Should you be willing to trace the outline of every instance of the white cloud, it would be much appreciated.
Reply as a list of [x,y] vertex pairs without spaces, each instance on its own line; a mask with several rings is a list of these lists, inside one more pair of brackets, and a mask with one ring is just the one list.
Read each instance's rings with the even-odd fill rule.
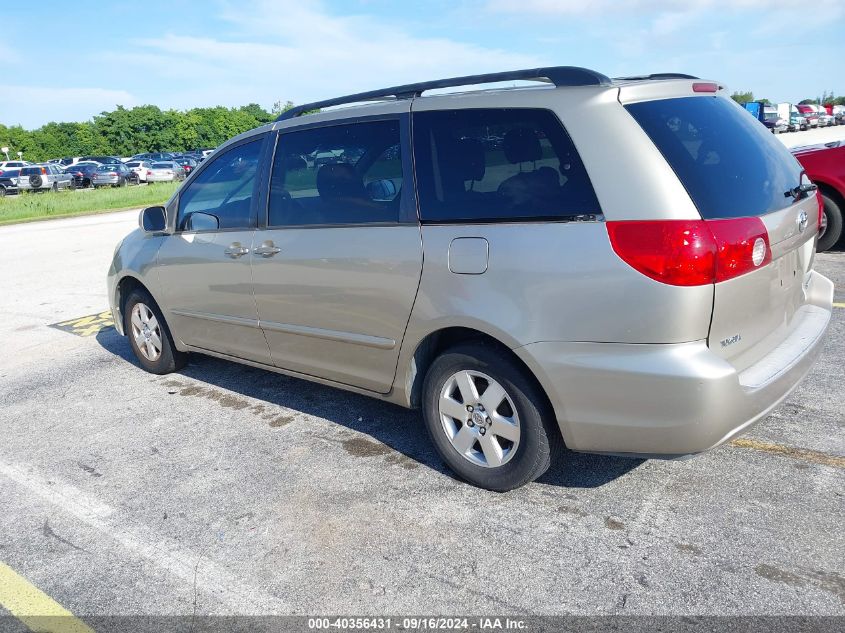
[[[539,65],[541,60],[533,56],[456,41],[448,38],[415,36],[402,27],[375,16],[338,16],[330,14],[320,2],[254,0],[249,3],[225,4],[221,15],[236,31],[236,38],[197,37],[171,33],[159,38],[136,42],[153,61],[158,57],[163,60],[178,55],[181,63],[168,71],[191,78],[193,97],[202,92],[204,97],[226,104],[258,102],[268,106],[278,99],[303,102],[392,85],[447,76],[502,70]],[[150,68],[166,68],[166,64],[151,63]]]
[[[57,88],[0,84],[0,94],[4,95],[0,103],[0,121],[7,125],[19,124],[27,128],[37,127],[48,121],[78,121],[90,119],[92,114],[114,109],[117,104],[132,107],[138,103],[136,98],[128,91],[91,88]],[[56,116],[56,104],[61,104],[61,117]]]
[[[627,0],[623,1],[613,0],[488,0],[488,10],[498,12],[527,14],[564,15],[605,14],[623,12],[674,12],[679,13],[696,12],[704,10],[718,10],[730,12],[750,10],[759,10],[764,12],[777,9],[790,10],[804,14],[808,13],[807,6],[792,0]],[[813,11],[825,12],[831,10],[841,15],[841,0],[814,0]]]

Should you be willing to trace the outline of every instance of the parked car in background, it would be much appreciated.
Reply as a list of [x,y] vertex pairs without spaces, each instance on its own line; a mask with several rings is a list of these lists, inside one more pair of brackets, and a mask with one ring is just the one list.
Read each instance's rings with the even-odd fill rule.
[[101,166],[101,163],[89,161],[80,162],[65,168],[65,171],[73,177],[74,181],[74,185],[78,188],[87,188],[92,186],[92,181],[93,175],[97,168]]
[[185,170],[179,165],[172,161],[152,162],[147,178],[147,182],[155,182],[181,180],[185,179]]
[[836,105],[832,107],[831,114],[836,118],[839,125],[845,125],[845,106]]
[[125,165],[120,163],[118,164],[104,164],[97,167],[94,172],[91,181],[94,188],[105,186],[121,187],[130,183],[130,180],[134,180],[138,177]]
[[184,171],[186,176],[190,174],[198,165],[197,161],[192,158],[188,157],[184,157],[173,160],[174,162],[181,166]]
[[136,174],[139,182],[147,182],[148,174],[152,163],[144,160],[131,160],[125,163],[126,167],[128,168]]
[[143,160],[152,162],[157,161],[169,161],[173,160],[173,153],[167,152],[153,152],[147,153],[136,154],[132,156],[131,160]]
[[[145,370],[160,375],[180,370],[191,352],[215,355],[422,409],[422,422],[441,460],[466,481],[500,492],[534,481],[565,454],[559,450],[672,457],[709,450],[747,431],[793,391],[824,349],[833,309],[833,283],[813,269],[818,220],[816,194],[787,148],[736,106],[719,83],[680,75],[615,79],[584,68],[558,67],[443,80],[370,92],[364,105],[355,95],[326,102],[347,107],[306,115],[327,103],[305,104],[281,115],[281,121],[241,134],[217,150],[165,204],[141,212],[138,227],[118,244],[108,271],[108,297],[115,325]],[[545,79],[556,87],[423,95],[428,90],[503,81]],[[336,160],[318,166],[303,160],[318,151],[334,153]],[[482,142],[492,134],[503,137],[501,150]]]
[[819,127],[826,127],[833,126],[837,125],[837,121],[834,116],[824,111],[818,111]]
[[764,108],[763,115],[764,117],[763,124],[775,134],[789,131],[790,124],[779,116],[778,111],[773,107],[767,107]]
[[18,188],[22,191],[39,191],[67,189],[74,187],[73,177],[62,169],[55,165],[42,164],[44,165],[32,165],[21,168],[20,175],[18,179]]
[[17,194],[19,190],[18,185],[18,180],[20,171],[20,167],[16,169],[6,169],[0,176],[0,197],[13,194]]
[[118,157],[112,156],[104,156],[86,156],[80,157],[78,162],[86,161],[87,162],[91,161],[96,162],[103,164],[122,164],[122,161]]
[[811,181],[818,186],[823,204],[817,251],[824,251],[830,249],[843,237],[843,215],[845,215],[845,141],[836,141],[831,143],[793,148],[792,152],[804,168]]
[[815,128],[819,126],[819,119],[818,114],[814,108],[809,105],[805,104],[800,104],[796,106],[796,107],[800,114],[806,118],[807,123],[810,128]]
[[807,119],[802,115],[796,111],[790,115],[790,123],[794,130],[803,131],[807,130],[809,126]]
[[6,169],[14,169],[32,165],[32,163],[25,161],[4,161],[0,163],[0,175]]

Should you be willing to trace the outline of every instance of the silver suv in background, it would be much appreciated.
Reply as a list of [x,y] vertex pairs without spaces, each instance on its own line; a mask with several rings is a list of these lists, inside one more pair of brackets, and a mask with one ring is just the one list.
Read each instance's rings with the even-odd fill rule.
[[[143,210],[138,228],[119,244],[107,276],[114,321],[145,370],[161,374],[180,370],[191,351],[229,359],[422,409],[424,425],[444,462],[463,479],[492,490],[506,491],[538,478],[549,466],[561,443],[575,451],[666,457],[697,453],[721,444],[757,423],[797,386],[821,350],[832,311],[833,284],[813,269],[821,200],[793,156],[714,82],[668,74],[613,79],[584,68],[552,67],[407,85],[296,107],[271,124],[233,138],[196,169],[166,205]],[[534,79],[543,86],[423,96],[431,88]]]
[[39,191],[50,190],[57,191],[61,189],[75,188],[74,178],[72,174],[65,171],[57,165],[51,164],[45,164],[41,165],[32,165],[21,168],[18,180],[18,186],[21,191]]

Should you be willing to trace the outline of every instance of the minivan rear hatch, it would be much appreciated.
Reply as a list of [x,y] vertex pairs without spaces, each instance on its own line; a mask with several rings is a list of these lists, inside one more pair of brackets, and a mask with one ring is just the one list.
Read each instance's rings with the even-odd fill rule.
[[630,103],[625,106],[661,152],[686,189],[706,224],[735,233],[747,233],[758,248],[751,262],[723,281],[717,278],[708,344],[711,350],[742,371],[775,351],[812,309],[806,302],[805,284],[809,282],[814,257],[819,211],[816,194],[801,185],[809,184],[801,166],[781,142],[760,123],[726,96],[702,95]]

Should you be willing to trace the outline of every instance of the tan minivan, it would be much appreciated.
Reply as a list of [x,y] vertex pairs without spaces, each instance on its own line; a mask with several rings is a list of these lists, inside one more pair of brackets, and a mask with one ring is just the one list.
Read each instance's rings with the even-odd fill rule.
[[[302,106],[223,145],[190,176],[166,206],[144,209],[138,229],[118,244],[108,277],[111,311],[145,370],[160,374],[179,370],[191,351],[229,359],[422,409],[424,423],[442,459],[465,480],[499,492],[523,485],[544,473],[560,443],[575,451],[669,457],[701,452],[732,438],[762,418],[797,386],[818,354],[832,312],[833,283],[813,270],[820,209],[818,196],[792,155],[714,82],[667,74],[611,79],[597,72],[575,67],[551,67],[413,84]],[[424,96],[430,89],[535,79],[537,85]]]

